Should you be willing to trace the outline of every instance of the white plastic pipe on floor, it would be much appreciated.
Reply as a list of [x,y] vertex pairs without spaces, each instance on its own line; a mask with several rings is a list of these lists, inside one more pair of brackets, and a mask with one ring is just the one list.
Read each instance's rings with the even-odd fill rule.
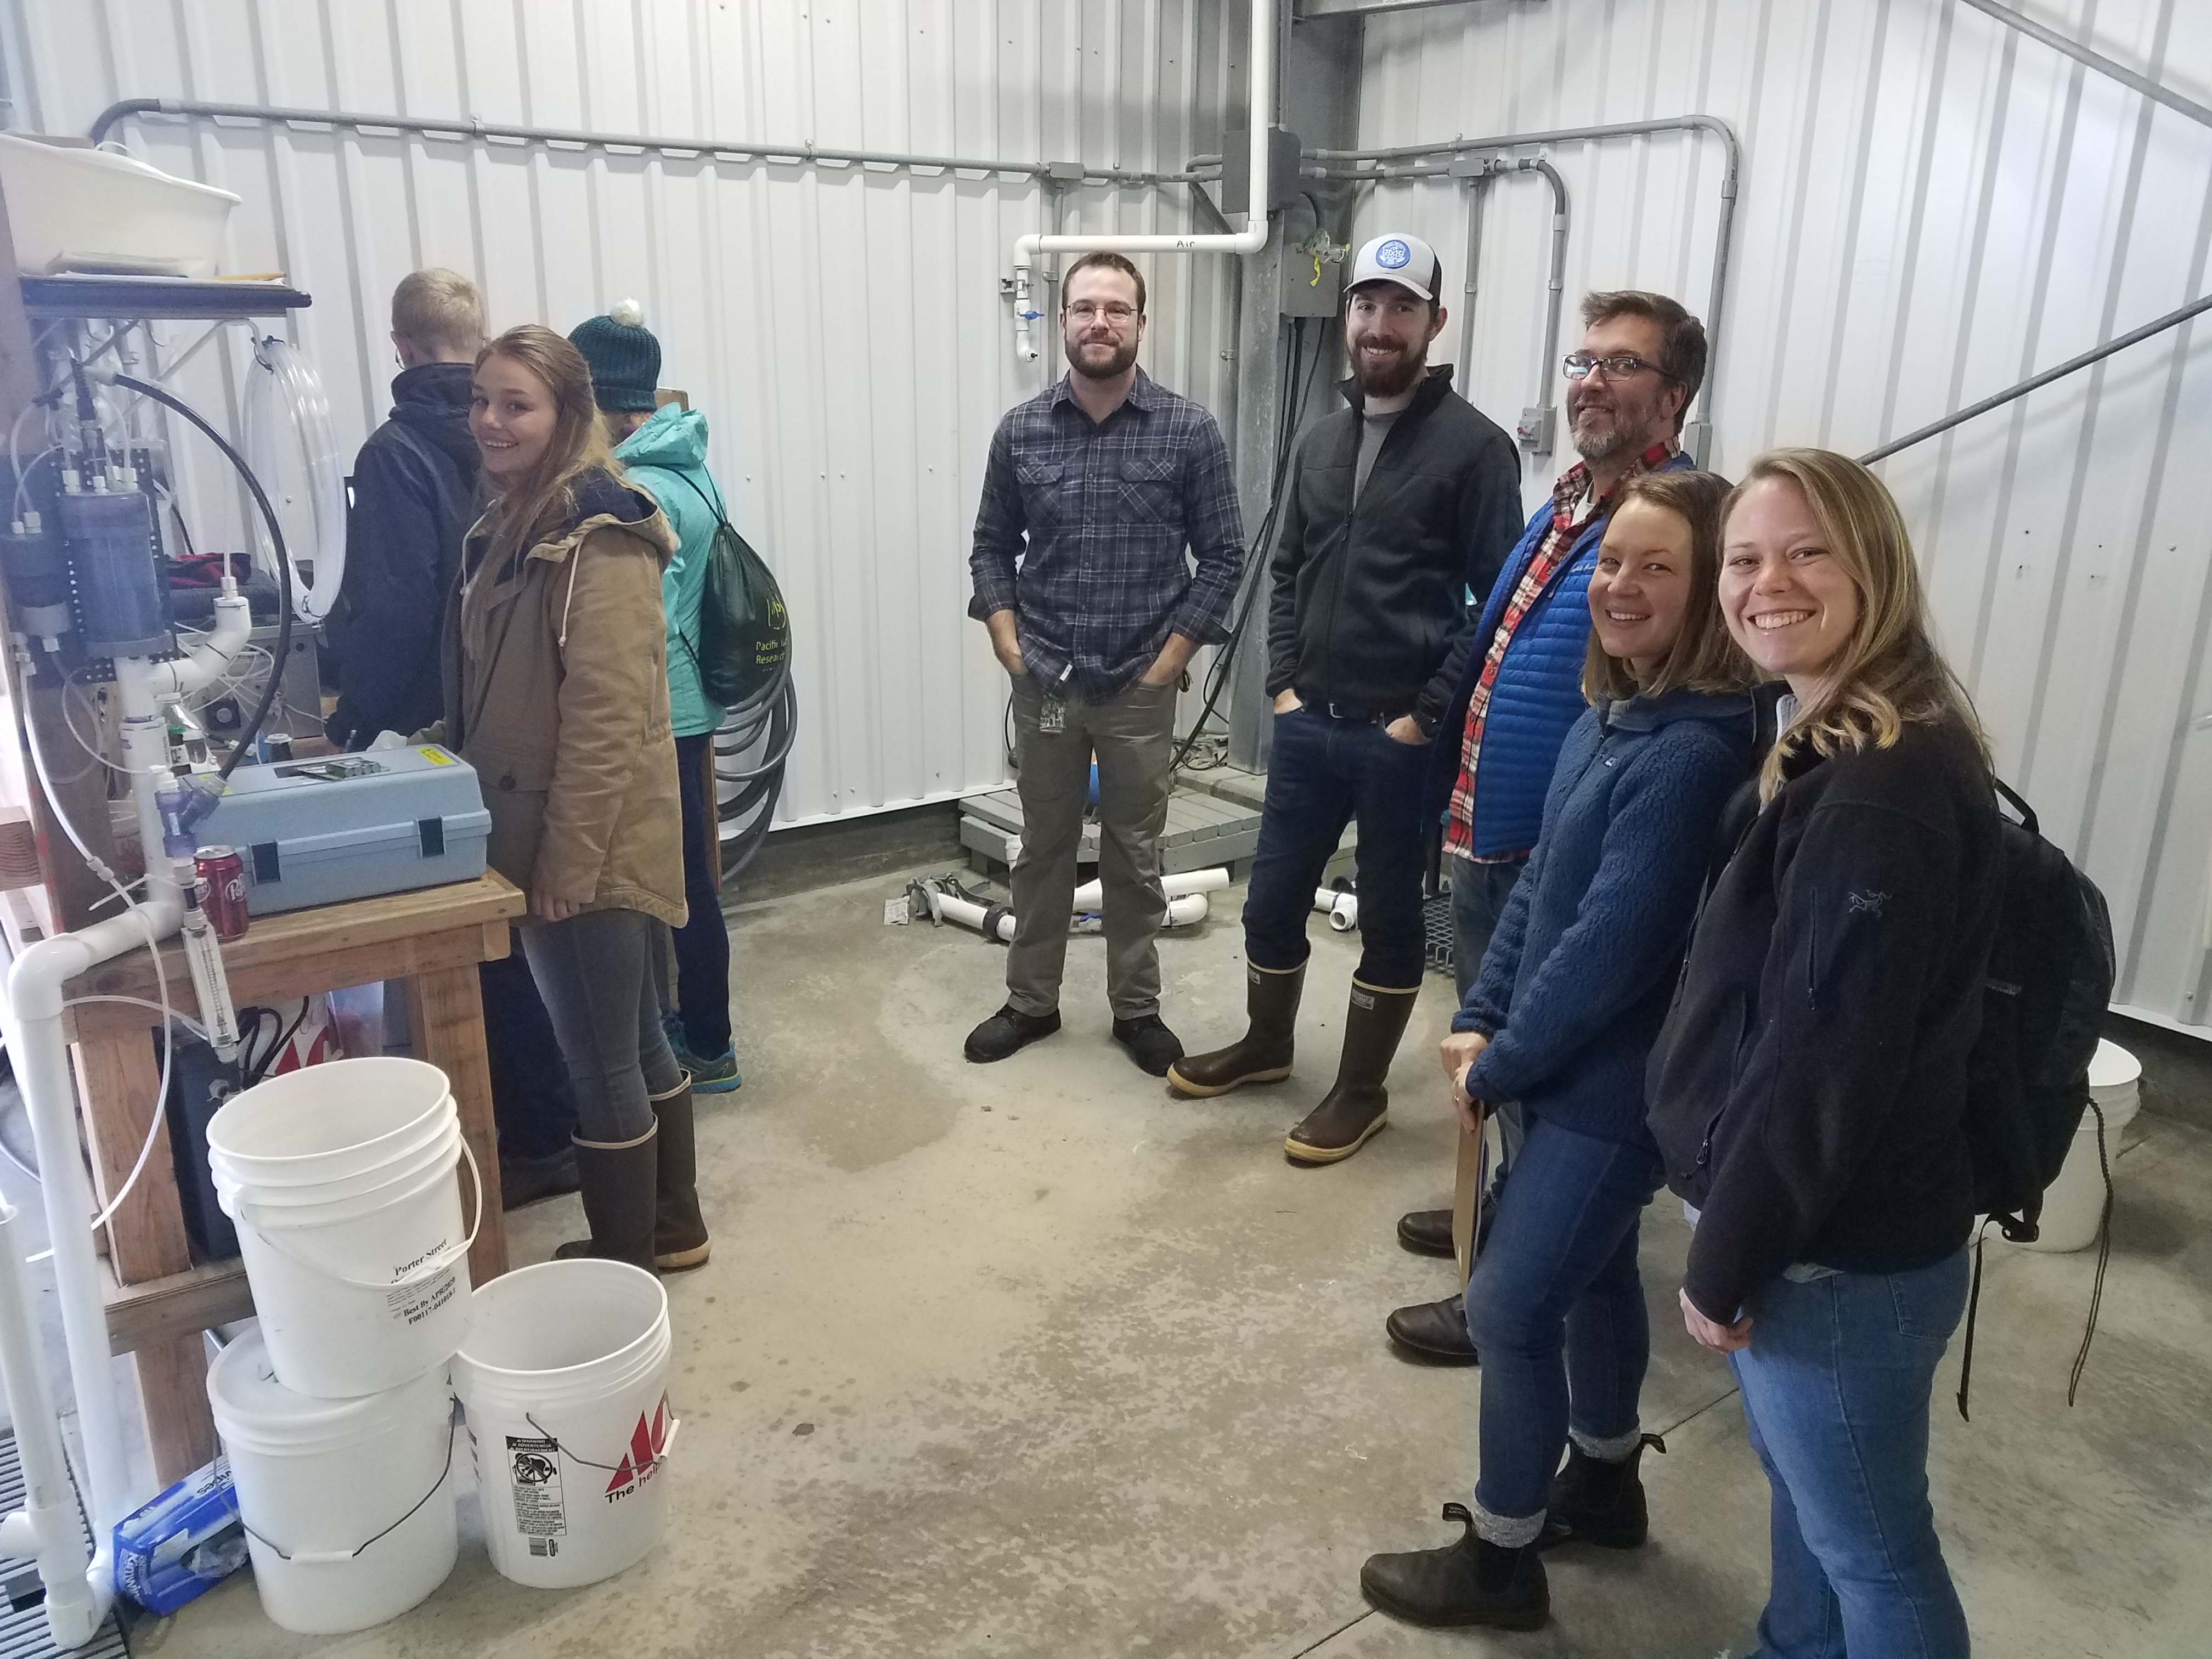
[[[986,926],[995,908],[988,906],[933,890],[929,902],[938,920],[952,921],[1010,943],[1015,935],[1016,918],[1010,910],[997,909],[995,926]],[[1200,892],[1170,898],[1165,926],[1178,927],[1192,925],[1206,918],[1210,906],[1205,894]]]
[[1332,889],[1317,889],[1315,895],[1313,908],[1327,914],[1331,929],[1341,933],[1352,931],[1358,926],[1358,900],[1356,893]]
[[1268,240],[1269,153],[1274,88],[1278,0],[1252,0],[1248,49],[1249,73],[1247,106],[1249,150],[1249,186],[1246,230],[1227,234],[1027,234],[1017,240],[1013,267],[1014,343],[1017,358],[1026,362],[1039,357],[1031,324],[1045,314],[1034,309],[1034,268],[1040,253],[1099,251],[1175,252],[1222,252],[1248,256],[1261,250]]
[[[36,1147],[67,1357],[83,1442],[93,1547],[88,1556],[73,1513],[58,1523],[33,1492],[24,1519],[0,1521],[0,1530],[35,1542],[50,1629],[58,1645],[72,1649],[92,1640],[113,1601],[112,1530],[133,1506],[114,1384],[105,1303],[90,1221],[96,1209],[77,1134],[74,1089],[62,1026],[64,983],[105,961],[143,945],[155,946],[178,929],[184,911],[180,890],[166,858],[155,793],[168,755],[159,703],[210,684],[244,646],[251,628],[246,602],[227,580],[209,637],[175,662],[125,657],[115,661],[121,749],[145,855],[147,897],[115,916],[29,945],[8,970],[6,1035]],[[65,1453],[50,1399],[25,1398],[16,1385],[23,1364],[43,1364],[35,1340],[24,1351],[0,1307],[0,1339],[10,1350],[5,1369],[10,1409],[26,1468],[65,1468]],[[0,1273],[21,1274],[20,1256]]]
[[[1175,873],[1162,877],[1162,890],[1169,899],[1224,890],[1231,884],[1231,874],[1225,867]],[[1080,884],[1074,890],[1071,907],[1077,912],[1097,910],[1103,904],[1102,883],[1095,880]]]

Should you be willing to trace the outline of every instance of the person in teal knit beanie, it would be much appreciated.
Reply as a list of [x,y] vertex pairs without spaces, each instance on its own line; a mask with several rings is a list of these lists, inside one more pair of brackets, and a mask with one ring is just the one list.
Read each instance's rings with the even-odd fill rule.
[[678,1062],[692,1074],[695,1093],[727,1092],[740,1087],[729,1018],[729,939],[709,860],[718,821],[708,776],[714,733],[725,714],[704,695],[696,656],[700,611],[714,536],[726,511],[724,495],[707,469],[708,423],[704,416],[657,395],[662,351],[635,300],[625,300],[579,325],[568,337],[592,368],[595,397],[629,481],[653,496],[678,534],[681,544],[662,578],[672,717],[681,775],[685,884],[690,920],[673,932],[677,976],[672,995],[663,987],[663,1014]]

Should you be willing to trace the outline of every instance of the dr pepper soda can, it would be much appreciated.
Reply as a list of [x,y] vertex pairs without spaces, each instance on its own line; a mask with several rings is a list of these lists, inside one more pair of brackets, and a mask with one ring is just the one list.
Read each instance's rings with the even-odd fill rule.
[[242,938],[247,931],[248,921],[242,859],[236,850],[228,846],[212,845],[200,848],[195,857],[195,884],[200,906],[217,939],[228,942]]

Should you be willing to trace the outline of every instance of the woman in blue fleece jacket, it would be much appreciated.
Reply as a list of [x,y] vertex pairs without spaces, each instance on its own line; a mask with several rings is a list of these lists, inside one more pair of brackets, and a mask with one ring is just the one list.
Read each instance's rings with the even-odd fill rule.
[[1482,1102],[1519,1100],[1528,1129],[1467,1295],[1467,1322],[1483,1359],[1480,1475],[1472,1507],[1445,1506],[1468,1532],[1448,1548],[1371,1557],[1362,1571],[1363,1590],[1380,1610],[1423,1625],[1534,1629],[1547,1620],[1549,1599],[1538,1543],[1574,1534],[1621,1547],[1643,1542],[1647,1522],[1635,1466],[1643,1444],[1637,1402],[1649,1355],[1649,1330],[1637,1264],[1638,1217],[1662,1178],[1658,1152],[1644,1124],[1643,1077],[1647,1053],[1662,1023],[1723,808],[1751,773],[1753,672],[1724,627],[1717,600],[1720,507],[1729,484],[1709,473],[1648,473],[1623,489],[1588,591],[1593,627],[1583,683],[1592,705],[1565,740],[1545,806],[1540,836],[1443,1049],[1463,1126],[1478,1128]]

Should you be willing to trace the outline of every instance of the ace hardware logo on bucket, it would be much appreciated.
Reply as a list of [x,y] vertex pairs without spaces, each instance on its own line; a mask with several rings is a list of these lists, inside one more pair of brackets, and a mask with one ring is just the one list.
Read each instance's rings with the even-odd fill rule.
[[667,1396],[664,1392],[649,1424],[641,1413],[630,1443],[605,1492],[608,1503],[616,1503],[633,1493],[656,1472],[667,1443],[669,1413]]

